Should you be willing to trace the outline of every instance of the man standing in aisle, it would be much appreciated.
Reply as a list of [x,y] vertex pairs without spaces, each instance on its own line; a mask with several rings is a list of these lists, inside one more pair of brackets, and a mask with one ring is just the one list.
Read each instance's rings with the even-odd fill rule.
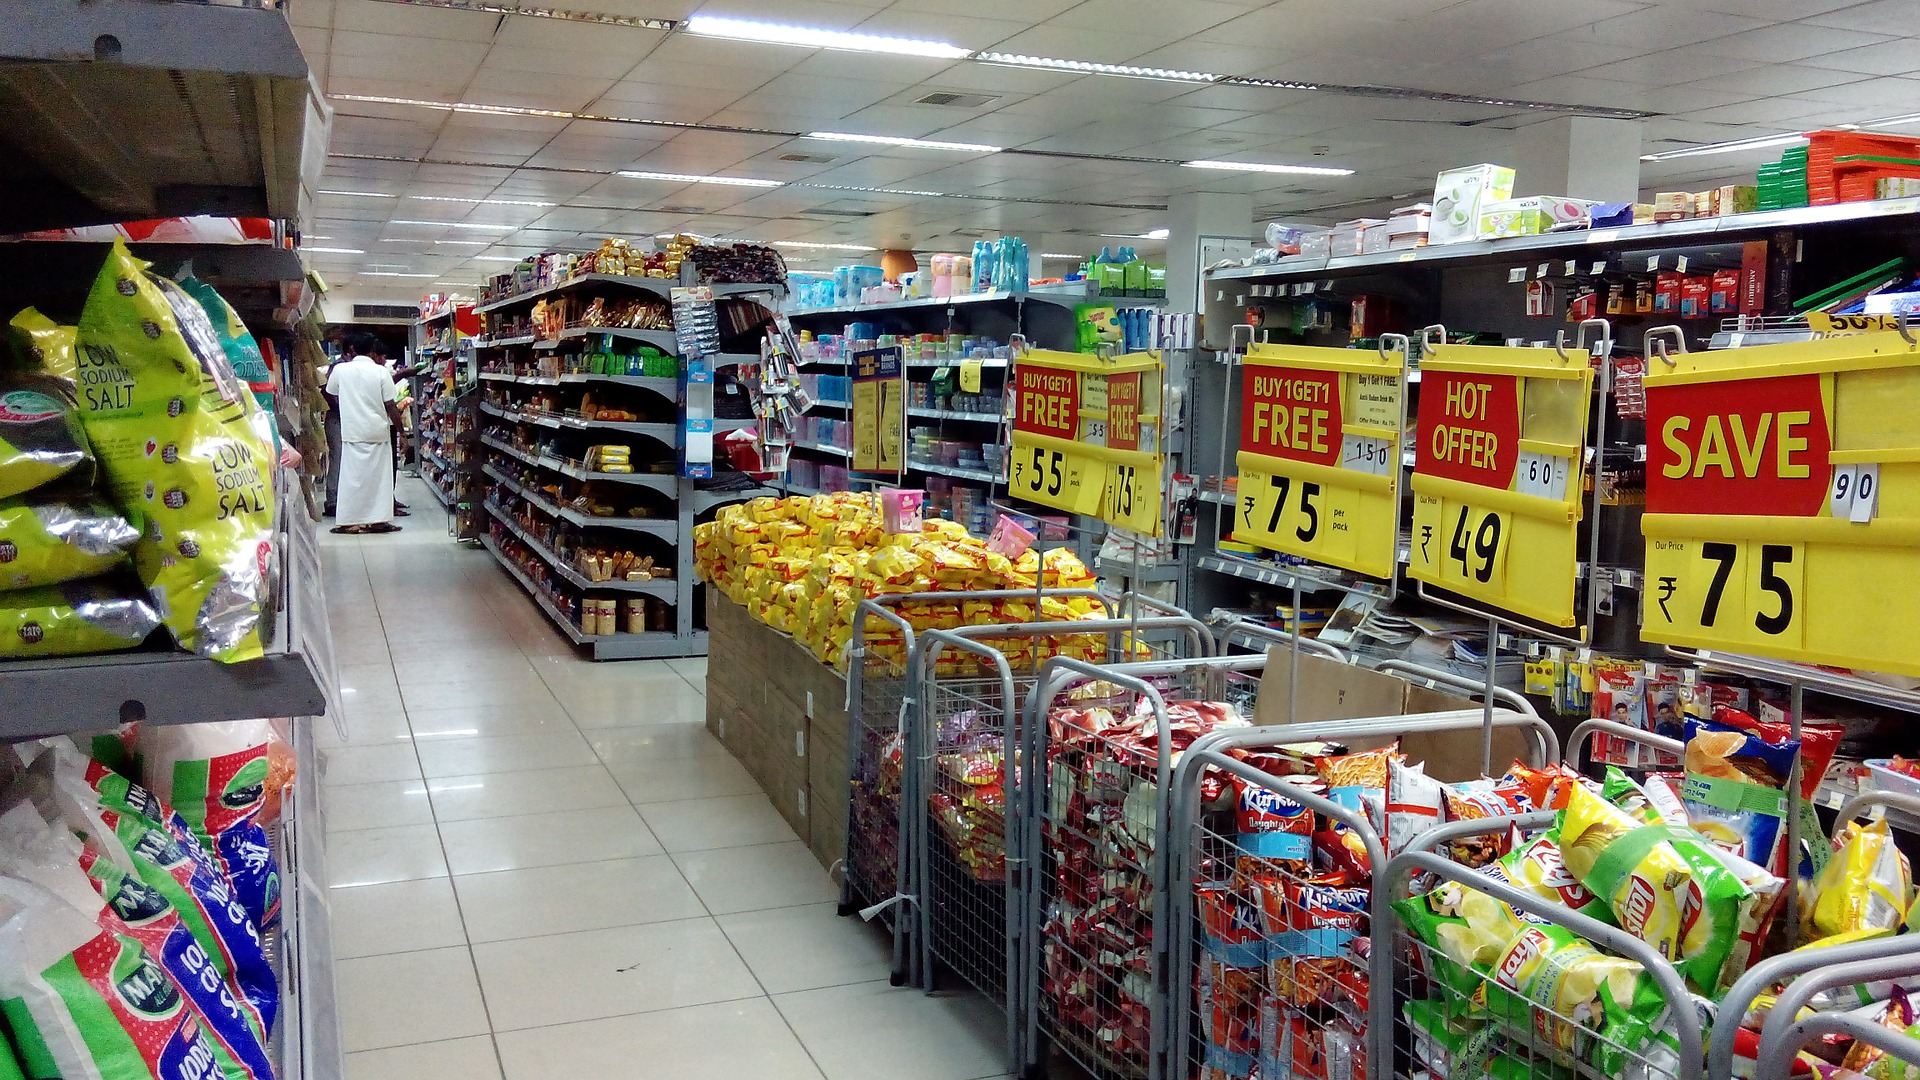
[[401,425],[401,415],[396,403],[397,389],[392,375],[375,356],[383,351],[377,340],[367,333],[355,333],[346,340],[347,359],[332,366],[325,390],[340,415],[342,451],[334,533],[395,533],[400,527],[390,522],[394,509],[394,456],[392,430]]

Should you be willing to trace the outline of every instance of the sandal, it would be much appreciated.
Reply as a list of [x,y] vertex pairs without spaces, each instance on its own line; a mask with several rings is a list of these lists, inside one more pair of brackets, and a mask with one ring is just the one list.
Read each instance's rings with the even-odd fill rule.
[[383,534],[388,533],[395,533],[401,531],[401,527],[390,522],[380,522],[365,526],[363,531],[367,533]]
[[329,531],[334,534],[357,535],[364,533],[368,531],[368,527],[363,525],[343,525],[333,527]]
[[401,507],[396,507],[392,514],[397,517],[403,517],[410,516],[410,510],[403,506]]

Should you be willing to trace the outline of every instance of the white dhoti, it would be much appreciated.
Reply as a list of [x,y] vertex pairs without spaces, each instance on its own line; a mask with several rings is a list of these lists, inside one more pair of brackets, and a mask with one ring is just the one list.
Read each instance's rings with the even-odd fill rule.
[[339,487],[336,508],[336,525],[343,526],[388,522],[392,516],[394,501],[394,469],[393,446],[390,439],[377,442],[342,442]]

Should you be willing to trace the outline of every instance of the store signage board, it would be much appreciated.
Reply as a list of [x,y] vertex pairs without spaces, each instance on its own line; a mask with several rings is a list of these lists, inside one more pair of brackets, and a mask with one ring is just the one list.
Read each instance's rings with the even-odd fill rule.
[[900,347],[895,346],[854,352],[852,358],[852,387],[851,418],[853,426],[853,446],[852,471],[897,473],[904,469],[905,396],[904,364]]
[[1235,539],[1369,576],[1392,579],[1399,532],[1400,452],[1407,367],[1404,351],[1381,352],[1308,346],[1255,344],[1244,357]]
[[1156,354],[1134,353],[1110,358],[1088,354],[1031,350],[1015,360],[1010,382],[1016,403],[1010,438],[1008,486],[1012,496],[1071,513],[1086,515],[1147,536],[1159,536],[1163,523],[1161,421],[1163,362]]
[[1814,341],[1670,355],[1671,364],[1651,360],[1646,376],[1648,438],[1645,588],[1642,635],[1649,641],[1920,676],[1920,655],[1912,644],[1920,630],[1920,413],[1920,350],[1894,332],[1863,332]]
[[1444,344],[1431,346],[1422,361],[1415,469],[1411,480],[1415,501],[1408,573],[1414,578],[1494,609],[1556,627],[1576,626],[1575,597],[1579,563],[1578,530],[1583,511],[1583,474],[1594,371],[1585,349],[1511,348]]

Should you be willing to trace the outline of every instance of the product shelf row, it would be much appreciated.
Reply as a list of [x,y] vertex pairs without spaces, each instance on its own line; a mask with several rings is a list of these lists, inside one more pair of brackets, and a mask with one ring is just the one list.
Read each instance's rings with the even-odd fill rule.
[[489,464],[481,466],[483,473],[506,486],[548,516],[564,521],[578,528],[604,528],[645,533],[672,539],[677,535],[677,522],[665,519],[658,520],[629,518],[600,517],[581,513],[570,508],[557,505],[538,492],[530,490]]
[[[654,596],[670,601],[677,600],[677,591],[675,582],[657,580],[638,582],[619,580],[599,582],[590,581],[549,547],[526,531],[516,520],[505,514],[496,506],[489,502],[488,511],[543,561],[574,586],[581,589],[595,589]],[[511,490],[530,502],[534,501],[515,485],[509,485]]]
[[[527,303],[552,294],[578,290],[597,285],[629,288],[666,298],[674,288],[684,287],[682,282],[674,279],[589,273],[488,301],[474,307],[475,313],[484,314]],[[781,292],[782,286],[769,283],[727,284],[703,285],[717,298]]]
[[644,435],[670,446],[676,446],[680,429],[674,424],[607,421],[592,421],[577,418],[511,411],[483,402],[480,407],[483,413],[516,423],[531,424],[558,430],[587,431],[604,431]]
[[680,481],[672,475],[641,473],[614,473],[591,471],[573,463],[556,457],[533,454],[487,435],[480,438],[481,443],[535,467],[545,469],[585,482],[614,482],[646,487],[671,495],[677,491]]
[[[685,644],[677,634],[665,632],[623,633],[609,635],[585,634],[548,598],[490,536],[481,536],[483,547],[517,581],[560,632],[576,645],[590,646],[595,660],[611,660],[685,656]],[[488,508],[498,519],[502,514],[489,504]]]

